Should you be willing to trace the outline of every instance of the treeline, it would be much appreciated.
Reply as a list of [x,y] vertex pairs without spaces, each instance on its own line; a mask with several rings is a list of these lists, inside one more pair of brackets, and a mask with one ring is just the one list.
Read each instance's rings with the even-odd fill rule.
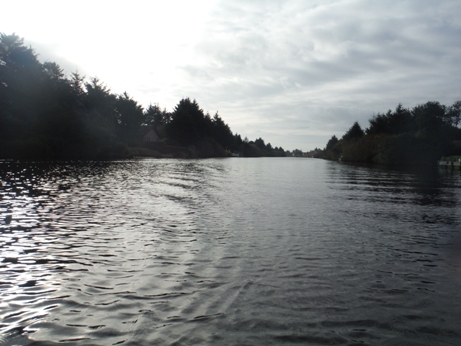
[[461,100],[450,106],[446,106],[436,102],[430,102],[408,109],[399,104],[394,111],[390,110],[386,113],[374,115],[369,121],[369,127],[363,130],[357,121],[339,140],[335,135],[329,140],[324,149],[316,152],[315,157],[336,160],[356,162],[365,162],[392,165],[409,165],[432,164],[443,156],[461,154],[461,131],[459,127],[461,120]]
[[148,128],[154,128],[158,135],[163,152],[180,153],[179,157],[207,157],[236,155],[245,156],[285,156],[285,150],[267,144],[260,138],[253,142],[242,140],[240,135],[232,133],[229,127],[217,113],[213,116],[204,113],[195,100],[181,99],[172,112],[168,112],[157,105],[151,105],[146,109],[126,93],[118,95],[111,92],[109,88],[96,78],[89,80],[75,72],[68,78],[56,62],[40,63],[33,49],[24,45],[23,39],[14,34],[6,35],[2,33],[0,37],[0,158],[49,159],[106,159],[128,157],[133,153],[129,148],[146,146],[141,138]]
[[247,157],[259,157],[263,156],[270,157],[285,157],[289,152],[284,150],[282,147],[272,147],[270,143],[265,144],[264,140],[261,138],[259,138],[254,141],[249,141],[246,137],[240,145],[240,155]]

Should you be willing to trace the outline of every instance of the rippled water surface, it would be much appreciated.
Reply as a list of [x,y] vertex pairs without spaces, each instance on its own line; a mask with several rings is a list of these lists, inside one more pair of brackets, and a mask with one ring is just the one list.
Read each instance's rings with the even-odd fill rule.
[[289,345],[302,344],[327,345],[461,345],[461,246],[461,175],[446,173],[433,175],[354,166],[312,159],[276,158],[245,159],[234,158],[202,160],[145,160],[97,163],[0,163],[0,345]]

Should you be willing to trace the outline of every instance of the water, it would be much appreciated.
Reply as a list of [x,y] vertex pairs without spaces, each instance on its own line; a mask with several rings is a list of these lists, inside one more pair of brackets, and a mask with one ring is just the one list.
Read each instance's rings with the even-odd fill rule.
[[0,163],[0,345],[297,345],[461,345],[461,245],[461,175],[444,173],[436,175],[387,170],[381,168],[357,167],[314,159],[270,158],[250,159],[235,158],[202,160],[145,160],[97,163]]

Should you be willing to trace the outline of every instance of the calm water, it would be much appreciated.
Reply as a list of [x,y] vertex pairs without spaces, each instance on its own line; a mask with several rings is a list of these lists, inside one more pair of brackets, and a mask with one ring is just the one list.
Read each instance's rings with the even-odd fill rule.
[[429,175],[353,166],[313,159],[275,158],[205,160],[146,160],[103,163],[0,163],[0,345],[296,345],[461,345],[461,174]]

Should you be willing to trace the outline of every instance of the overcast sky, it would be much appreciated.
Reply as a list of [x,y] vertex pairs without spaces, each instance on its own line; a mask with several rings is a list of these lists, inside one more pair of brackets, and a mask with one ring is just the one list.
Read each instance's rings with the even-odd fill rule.
[[7,34],[16,33],[35,49],[41,61],[55,61],[69,73],[76,71],[88,77],[97,77],[116,93],[126,92],[145,107],[152,103],[171,111],[181,98],[194,98],[205,111],[213,115],[217,110],[233,131],[252,140],[261,137],[274,146],[305,151],[324,146],[332,135],[342,136],[356,119],[365,129],[372,114],[393,109],[400,103],[409,108],[428,101],[438,101],[448,106],[461,97],[461,0],[395,0],[315,0],[293,1],[288,0],[242,1],[233,0],[103,1],[45,1],[9,1],[2,3],[0,15],[0,32]]

